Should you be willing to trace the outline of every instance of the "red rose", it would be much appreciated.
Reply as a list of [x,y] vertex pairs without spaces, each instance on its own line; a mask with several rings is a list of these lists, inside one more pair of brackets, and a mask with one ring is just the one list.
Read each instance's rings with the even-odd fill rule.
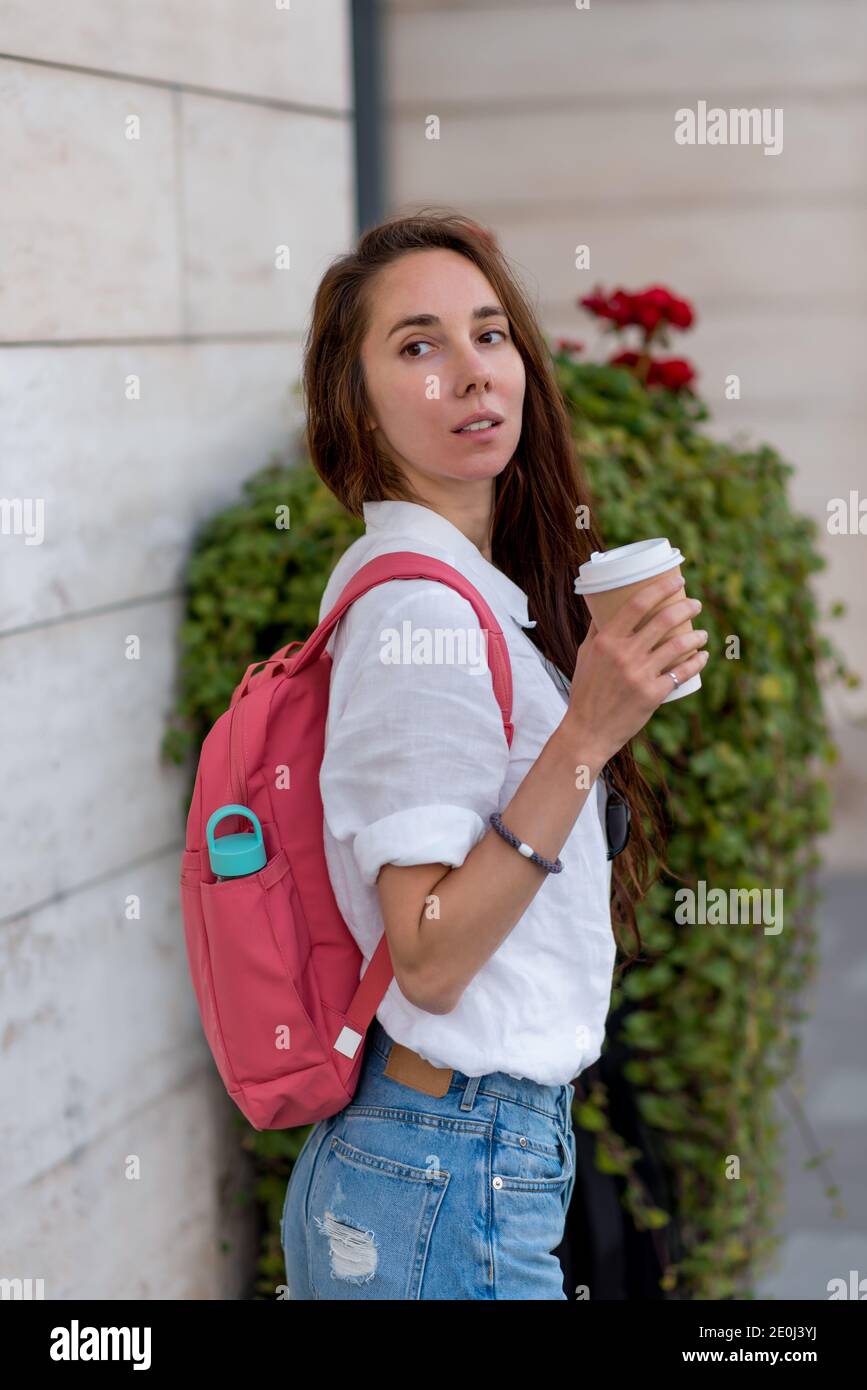
[[611,296],[608,302],[608,315],[620,328],[635,322],[634,297],[618,288]]
[[619,288],[608,298],[598,291],[580,299],[579,303],[596,316],[611,320],[621,327],[625,326],[634,321],[632,317],[632,297]]
[[656,328],[660,322],[674,322],[673,314],[681,312],[677,306],[685,302],[677,300],[664,286],[652,286],[633,296],[635,317],[633,321],[638,323],[649,332]]
[[677,391],[689,385],[695,379],[695,372],[690,363],[684,359],[672,358],[654,363],[657,370],[657,383],[670,391]]
[[687,301],[675,296],[663,286],[652,286],[636,297],[644,308],[650,306],[659,312],[659,316],[674,327],[684,328],[691,326],[694,317],[692,309]]
[[668,314],[670,323],[674,326],[683,329],[689,328],[694,323],[694,312],[690,304],[682,299],[672,298]]
[[685,300],[677,297],[662,285],[652,285],[641,291],[632,294],[618,287],[608,298],[598,288],[593,294],[580,299],[580,304],[598,317],[609,319],[621,328],[631,325],[639,326],[649,335],[663,322],[682,329],[689,327],[694,321],[694,315],[691,305]]
[[[631,293],[619,287],[607,297],[598,285],[593,293],[580,299],[578,303],[599,318],[607,319],[618,329],[634,326],[643,330],[645,347],[649,344],[656,330],[668,327],[684,329],[693,325],[695,314],[689,302],[672,294],[664,285],[651,285],[641,291]],[[670,359],[671,365],[657,361],[648,369],[647,384],[665,385],[674,391],[692,379],[694,374],[688,364],[679,359]],[[609,360],[613,365],[636,366],[637,355],[622,354]],[[666,336],[661,332],[660,338],[663,343]]]
[[587,308],[588,311],[599,317],[609,317],[608,308],[608,300],[600,293],[596,293],[583,297],[579,301],[580,306]]
[[[692,366],[684,358],[656,359],[650,358],[648,362],[645,385],[649,387],[658,386],[671,391],[678,391],[691,383],[695,376]],[[634,351],[624,351],[608,359],[608,364],[634,369],[639,365],[640,354]]]
[[634,296],[633,303],[633,316],[630,321],[640,326],[648,333],[652,332],[664,318],[664,314],[660,306],[643,296]]
[[672,359],[656,359],[651,362],[647,378],[647,386],[656,385],[671,391],[677,391],[685,387],[694,379],[695,373],[690,364],[684,359],[670,358]]
[[579,353],[583,351],[584,347],[584,343],[574,339],[568,338],[559,338],[556,343],[557,352],[574,353]]

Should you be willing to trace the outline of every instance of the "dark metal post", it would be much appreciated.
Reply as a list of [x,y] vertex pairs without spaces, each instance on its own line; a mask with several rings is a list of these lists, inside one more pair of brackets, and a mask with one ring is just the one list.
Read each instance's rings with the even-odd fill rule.
[[352,0],[352,33],[355,121],[356,221],[358,234],[383,218],[384,212],[384,176],[381,74],[381,13],[379,0]]

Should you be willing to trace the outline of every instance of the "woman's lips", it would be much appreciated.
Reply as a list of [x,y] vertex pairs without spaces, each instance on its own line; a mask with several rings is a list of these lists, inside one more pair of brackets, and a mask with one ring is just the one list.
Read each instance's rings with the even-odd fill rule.
[[485,429],[451,431],[455,437],[474,440],[482,440],[493,436],[501,426],[501,422],[498,422]]

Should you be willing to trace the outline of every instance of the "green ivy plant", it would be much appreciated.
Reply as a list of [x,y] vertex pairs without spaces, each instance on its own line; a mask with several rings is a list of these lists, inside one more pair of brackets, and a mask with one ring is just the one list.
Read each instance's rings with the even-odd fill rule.
[[[661,877],[638,908],[646,955],[616,983],[612,1006],[628,1000],[622,1036],[631,1052],[626,1071],[670,1174],[685,1255],[663,1275],[665,1294],[694,1299],[750,1298],[750,1281],[775,1244],[770,1232],[781,1175],[773,1108],[775,1093],[792,1078],[798,1054],[799,995],[815,967],[816,837],[829,828],[829,795],[819,765],[836,760],[822,709],[821,686],[836,680],[859,684],[822,633],[809,579],[824,563],[815,546],[816,524],[791,512],[785,481],[793,471],[768,444],[749,449],[711,440],[699,428],[709,412],[694,393],[647,387],[627,366],[580,362],[566,349],[553,356],[607,547],[662,534],[682,549],[688,592],[701,597],[711,653],[699,694],[663,706],[652,718],[652,736],[668,781],[669,864],[680,881]],[[251,661],[264,659],[284,643],[307,637],[317,624],[321,594],[336,560],[364,528],[333,499],[308,462],[277,458],[245,484],[240,502],[208,520],[195,537],[187,571],[177,702],[163,741],[163,756],[190,767],[189,799],[199,747]],[[256,1132],[232,1106],[242,1145],[254,1155],[255,1196],[262,1209],[262,1240],[255,1295],[270,1299],[285,1277],[278,1227],[288,1174],[309,1129]],[[784,930],[771,936],[759,925],[676,925],[676,892],[703,879],[713,888],[781,888],[784,892]],[[574,1121],[596,1135],[596,1165],[622,1179],[622,1202],[640,1228],[664,1225],[673,1216],[650,1203],[633,1166],[639,1155],[611,1128],[604,1085],[575,1102]],[[642,758],[644,773],[653,784],[654,768]]]
[[[663,1276],[663,1290],[696,1300],[752,1297],[751,1282],[779,1243],[772,1233],[781,1181],[774,1094],[794,1077],[799,1050],[800,996],[816,965],[816,838],[830,827],[829,790],[820,768],[837,760],[822,708],[822,685],[860,683],[819,629],[819,615],[808,579],[826,563],[815,547],[817,524],[790,509],[786,480],[795,471],[766,443],[749,450],[713,440],[699,429],[710,412],[693,392],[650,389],[624,366],[577,362],[567,347],[553,359],[596,501],[597,516],[608,547],[665,534],[684,552],[687,589],[703,601],[701,619],[713,657],[703,672],[701,692],[657,710],[649,726],[670,793],[665,809],[670,835],[666,857],[674,876],[663,874],[638,909],[647,960],[626,971],[612,993],[612,1009],[629,1000],[621,1034],[632,1057],[623,1067],[669,1172],[685,1255]],[[703,880],[709,889],[782,889],[784,929],[773,935],[760,923],[678,924],[676,893]],[[596,1166],[623,1178],[622,1200],[640,1230],[666,1224],[671,1216],[649,1203],[633,1167],[639,1153],[629,1150],[607,1121],[605,1088],[599,1084],[576,1109],[576,1122],[597,1135]],[[637,755],[652,786],[657,777],[639,745]],[[821,1166],[826,1155],[813,1155],[808,1166]],[[835,603],[828,617],[846,611]]]

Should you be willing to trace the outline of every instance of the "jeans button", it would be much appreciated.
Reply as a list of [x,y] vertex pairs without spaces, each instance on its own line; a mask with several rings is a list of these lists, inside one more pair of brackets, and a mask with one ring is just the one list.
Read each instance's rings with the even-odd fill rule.
[[525,1136],[520,1136],[519,1142],[522,1147],[526,1147],[528,1142]]
[[503,1181],[501,1177],[495,1176],[492,1180],[492,1186],[496,1189],[500,1189],[503,1185]]

